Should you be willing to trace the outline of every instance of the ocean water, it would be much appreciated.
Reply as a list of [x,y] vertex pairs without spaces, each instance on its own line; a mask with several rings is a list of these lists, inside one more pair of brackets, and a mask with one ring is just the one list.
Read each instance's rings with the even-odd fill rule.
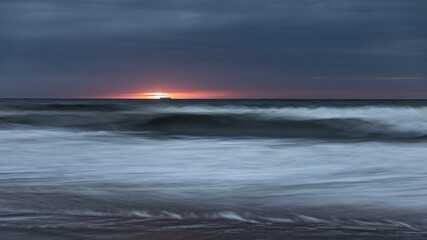
[[0,100],[0,239],[427,239],[427,101],[391,100],[183,100],[164,101],[138,100]]

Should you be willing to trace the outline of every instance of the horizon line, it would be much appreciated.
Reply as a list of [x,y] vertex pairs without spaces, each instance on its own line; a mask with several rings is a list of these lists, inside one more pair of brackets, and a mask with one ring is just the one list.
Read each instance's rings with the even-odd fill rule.
[[[192,100],[427,100],[427,98],[172,98],[168,101]],[[140,100],[157,101],[162,102],[165,100],[163,99],[135,98],[113,98],[91,97],[85,97],[81,98],[75,97],[67,97],[63,98],[53,97],[12,97],[4,98],[0,97],[0,100],[128,100],[132,101],[136,100]]]

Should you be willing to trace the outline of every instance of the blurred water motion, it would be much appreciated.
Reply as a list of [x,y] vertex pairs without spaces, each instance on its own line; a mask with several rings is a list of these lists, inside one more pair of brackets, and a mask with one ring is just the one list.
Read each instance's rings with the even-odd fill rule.
[[5,239],[160,239],[374,239],[426,239],[427,181],[427,140],[427,101],[266,101],[257,100],[211,101],[61,101],[57,100],[33,101],[0,101],[0,236]]

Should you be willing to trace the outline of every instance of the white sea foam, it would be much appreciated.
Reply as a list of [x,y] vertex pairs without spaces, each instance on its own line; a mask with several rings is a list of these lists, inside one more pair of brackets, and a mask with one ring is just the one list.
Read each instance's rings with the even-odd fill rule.
[[[392,207],[399,209],[427,209],[425,184],[427,143],[421,141],[416,143],[384,142],[361,142],[345,143],[308,140],[206,139],[152,139],[102,133],[86,133],[65,131],[25,130],[1,130],[0,135],[0,189],[4,192],[67,192],[71,194],[83,194],[105,196],[128,196],[124,201],[134,204],[140,201],[159,198],[160,200],[173,199],[182,204],[196,202],[200,205],[233,205],[236,200],[243,206],[247,204],[265,207],[283,207],[289,205],[319,206],[336,205],[358,206],[367,209],[380,209]],[[45,195],[35,195],[33,204],[38,205],[36,198]],[[3,199],[10,195],[2,194]]]

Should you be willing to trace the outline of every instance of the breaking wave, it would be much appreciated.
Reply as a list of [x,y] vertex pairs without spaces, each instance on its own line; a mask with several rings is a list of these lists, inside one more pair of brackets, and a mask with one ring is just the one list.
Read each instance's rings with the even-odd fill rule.
[[220,105],[209,104],[189,105],[172,103],[166,104],[156,104],[152,103],[136,104],[109,102],[95,102],[84,103],[53,103],[21,104],[17,102],[0,104],[0,128],[28,127],[49,128],[69,128],[90,131],[111,131],[127,133],[139,133],[164,136],[236,137],[295,138],[303,138],[382,139],[421,139],[427,137],[427,106],[382,106],[310,106],[274,106]]

